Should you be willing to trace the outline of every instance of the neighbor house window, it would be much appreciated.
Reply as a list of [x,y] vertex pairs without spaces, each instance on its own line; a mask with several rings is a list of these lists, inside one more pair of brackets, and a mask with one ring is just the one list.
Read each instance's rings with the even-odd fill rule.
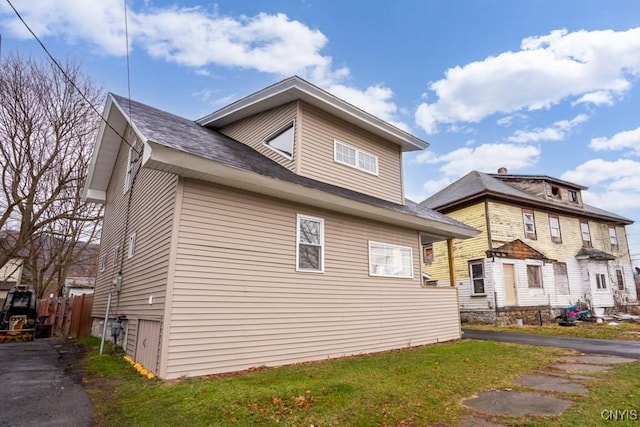
[[606,283],[606,278],[605,274],[600,273],[596,273],[595,275],[596,277],[596,281],[597,289],[605,289],[607,288]]
[[370,241],[369,242],[369,272],[371,276],[397,277],[404,278],[413,278],[413,270],[412,247],[407,247]]
[[127,256],[128,258],[132,258],[135,254],[136,234],[134,233],[129,236],[128,247]]
[[549,219],[551,238],[552,241],[556,243],[560,243],[562,242],[561,235],[559,219],[557,216],[550,216]]
[[291,122],[279,130],[275,133],[267,137],[264,142],[266,145],[280,153],[292,159],[294,140],[294,124],[295,123]]
[[119,245],[116,245],[113,250],[113,265],[114,267],[118,265],[120,260],[120,249]]
[[434,244],[431,243],[423,245],[423,262],[429,264],[433,263],[433,245]]
[[339,141],[335,140],[334,143],[334,160],[339,163],[376,175],[378,175],[378,157],[370,153],[357,149]]
[[529,239],[536,240],[536,232],[535,225],[534,214],[532,210],[523,209],[522,214],[523,212],[523,218],[525,237]]
[[527,272],[528,288],[542,288],[542,283],[541,266],[537,265],[527,265]]
[[323,272],[324,266],[324,219],[297,214],[297,242],[296,261],[297,271],[310,272]]
[[583,246],[588,248],[592,246],[589,226],[587,221],[580,221],[581,237],[582,235]]
[[569,200],[574,203],[578,203],[578,194],[576,191],[572,190],[568,190],[568,192]]
[[621,269],[617,269],[616,271],[616,275],[618,288],[619,290],[623,290],[625,289],[624,282],[624,277],[623,272]]
[[618,241],[615,227],[609,227],[608,232],[609,230],[609,235],[611,247],[612,251],[617,251],[619,247],[618,245]]
[[483,261],[475,261],[469,263],[469,267],[472,284],[472,288],[471,290],[473,295],[481,295],[485,294],[484,270],[484,266]]
[[100,259],[100,263],[99,270],[100,272],[104,272],[106,269],[107,260],[107,256],[105,253]]

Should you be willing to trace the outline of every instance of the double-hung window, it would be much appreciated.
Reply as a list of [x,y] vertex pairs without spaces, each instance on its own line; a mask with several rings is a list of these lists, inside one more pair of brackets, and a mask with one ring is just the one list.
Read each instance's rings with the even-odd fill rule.
[[580,226],[582,239],[583,243],[583,247],[589,248],[592,247],[590,232],[589,225],[587,221],[580,221]]
[[137,153],[135,149],[135,141],[134,144],[131,144],[128,151],[128,157],[127,161],[126,168],[124,183],[124,194],[131,188],[133,182],[134,170],[135,163],[137,162]]
[[559,218],[556,216],[549,216],[549,220],[551,239],[554,243],[562,243],[560,227]]
[[523,218],[525,237],[529,239],[536,240],[536,232],[534,214],[533,210],[523,209],[522,214],[523,214]]
[[128,244],[128,249],[127,256],[128,258],[132,258],[135,254],[136,237],[136,233],[132,233],[129,237]]
[[485,295],[484,269],[484,265],[482,260],[478,261],[469,262],[470,278],[471,276],[472,286],[471,291],[473,295]]
[[342,142],[335,140],[334,143],[334,161],[366,172],[374,175],[378,175],[378,157],[373,154],[357,149]]
[[297,216],[297,228],[296,271],[309,272],[323,272],[324,268],[324,220],[321,218],[317,218],[299,214]]
[[408,247],[389,244],[371,241],[369,241],[369,272],[371,276],[395,277],[404,278],[413,278],[413,265],[412,248]]
[[115,267],[119,265],[120,259],[120,247],[121,246],[117,245],[113,248],[113,266]]
[[606,278],[605,274],[601,273],[597,273],[595,274],[596,280],[597,289],[606,289],[607,287],[606,282]]
[[616,251],[619,249],[617,236],[615,227],[609,227],[608,231],[609,235],[610,243],[612,251]]
[[623,270],[621,269],[616,269],[616,276],[618,288],[618,290],[623,290],[625,289],[624,280]]

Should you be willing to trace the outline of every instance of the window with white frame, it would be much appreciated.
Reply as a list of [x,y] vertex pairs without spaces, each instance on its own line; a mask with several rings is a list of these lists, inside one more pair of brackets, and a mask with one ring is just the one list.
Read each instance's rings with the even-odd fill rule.
[[371,276],[395,277],[404,278],[413,278],[413,265],[412,248],[408,247],[371,241],[369,241],[369,272]]
[[378,157],[375,155],[355,148],[339,141],[334,140],[334,161],[366,172],[374,175],[378,175]]
[[523,209],[522,212],[523,216],[524,230],[526,238],[534,240],[536,239],[536,232],[534,214],[533,210]]
[[128,156],[125,175],[124,186],[124,193],[126,193],[131,187],[133,179],[134,169],[135,164],[137,160],[136,155],[135,144],[131,144],[128,151]]
[[113,249],[113,267],[118,266],[120,259],[120,249],[119,245],[116,245]]
[[100,272],[104,272],[106,269],[107,259],[107,255],[105,254],[103,254],[100,259],[100,263],[99,270]]
[[321,218],[317,218],[299,214],[297,216],[297,230],[296,267],[297,271],[308,272],[323,272],[324,268],[324,220]]
[[589,225],[587,221],[580,221],[580,226],[583,244],[583,246],[588,248],[592,247]]
[[549,216],[549,223],[550,227],[551,239],[554,243],[560,243],[562,242],[561,235],[559,219],[557,216]]
[[542,282],[541,265],[527,265],[527,272],[528,288],[542,288]]
[[136,237],[136,233],[132,233],[129,237],[127,255],[128,259],[132,258],[135,254]]
[[613,251],[614,251],[618,250],[619,246],[618,245],[618,241],[615,227],[609,227],[608,232],[609,230],[609,235],[611,247]]
[[601,273],[597,273],[595,274],[596,278],[596,281],[597,289],[606,289],[607,287],[606,282],[606,278],[605,274]]
[[264,142],[267,146],[273,149],[289,158],[292,158],[294,142],[294,123],[290,122],[282,128],[273,134],[267,137]]
[[469,262],[469,268],[472,285],[471,289],[472,295],[484,295],[485,293],[484,264],[482,260],[478,261]]

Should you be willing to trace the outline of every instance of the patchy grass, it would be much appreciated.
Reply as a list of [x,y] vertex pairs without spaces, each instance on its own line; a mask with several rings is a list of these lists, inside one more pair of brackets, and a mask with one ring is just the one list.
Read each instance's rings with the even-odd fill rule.
[[291,426],[422,426],[426,425],[457,426],[469,411],[460,405],[460,401],[484,390],[512,387],[514,378],[552,363],[564,350],[482,341],[462,341],[322,362],[317,362],[241,373],[231,376],[166,382],[142,379],[120,356],[98,355],[97,341],[88,339],[87,377],[85,382],[96,407],[96,426],[126,425],[131,426],[228,426],[232,425]]
[[463,325],[463,328],[510,332],[575,337],[601,339],[614,339],[640,341],[640,323],[636,322],[621,322],[616,325],[612,325],[608,323],[598,324],[594,322],[579,322],[577,326],[569,327],[564,327],[557,324],[546,324],[542,326],[519,325],[512,325],[502,326],[479,324],[467,323]]

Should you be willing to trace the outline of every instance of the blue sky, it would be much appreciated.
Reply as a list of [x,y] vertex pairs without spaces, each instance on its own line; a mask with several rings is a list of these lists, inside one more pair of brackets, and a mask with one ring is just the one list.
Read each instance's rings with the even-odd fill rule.
[[[375,115],[413,133],[431,144],[427,150],[404,156],[405,194],[418,202],[473,169],[494,173],[502,165],[512,173],[551,175],[589,187],[584,201],[640,222],[640,3],[636,0],[522,0],[338,1],[334,0],[179,2],[128,0],[127,7],[132,98],[193,120],[294,73]],[[108,91],[128,95],[123,0],[11,0],[20,13],[56,58],[80,61],[83,70]],[[44,54],[4,1],[0,3],[2,56],[13,50],[38,57]],[[640,266],[640,223],[628,227],[632,257]]]

